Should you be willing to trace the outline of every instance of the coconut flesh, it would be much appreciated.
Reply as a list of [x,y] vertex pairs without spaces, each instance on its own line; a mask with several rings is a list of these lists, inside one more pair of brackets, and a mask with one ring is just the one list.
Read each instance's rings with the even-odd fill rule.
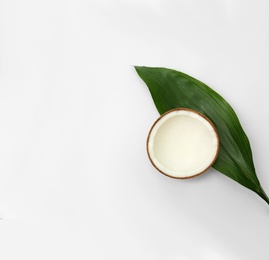
[[213,164],[217,157],[219,149],[219,140],[217,132],[213,124],[203,115],[193,110],[178,108],[167,112],[156,121],[150,130],[147,141],[147,151],[151,162],[157,170],[170,177],[177,178],[189,178],[199,175],[204,172]]

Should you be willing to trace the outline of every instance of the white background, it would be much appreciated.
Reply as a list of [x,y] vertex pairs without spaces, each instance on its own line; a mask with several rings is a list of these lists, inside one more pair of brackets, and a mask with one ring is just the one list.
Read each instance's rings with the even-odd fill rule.
[[196,259],[207,260],[267,260],[269,256],[269,206],[255,194],[216,171],[211,170],[199,177],[184,181],[171,179],[159,174],[151,165],[145,152],[145,142],[149,128],[159,116],[147,89],[131,65],[161,66],[180,70],[201,80],[217,91],[234,107],[251,142],[257,174],[265,190],[269,193],[268,150],[269,145],[268,102],[269,76],[269,2],[249,0],[57,0],[37,1],[33,0],[0,0],[0,218],[0,259],[49,259],[190,260]]

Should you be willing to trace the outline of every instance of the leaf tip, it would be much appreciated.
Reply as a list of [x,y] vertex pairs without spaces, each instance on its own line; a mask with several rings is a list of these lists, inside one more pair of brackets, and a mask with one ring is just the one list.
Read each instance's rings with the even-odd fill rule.
[[143,68],[146,68],[142,66],[138,66],[134,65],[134,67],[138,75],[141,77],[141,74],[143,70]]
[[134,65],[135,70],[137,71],[142,70],[140,69],[144,67],[140,66]]

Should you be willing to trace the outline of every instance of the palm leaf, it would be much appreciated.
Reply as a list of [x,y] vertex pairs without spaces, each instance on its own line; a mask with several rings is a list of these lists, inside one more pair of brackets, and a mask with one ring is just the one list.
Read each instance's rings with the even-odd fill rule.
[[217,129],[220,139],[220,151],[217,159],[212,167],[227,176],[256,193],[261,197],[269,204],[269,199],[262,188],[256,175],[249,141],[240,123],[236,114],[232,108],[219,94],[203,83],[188,75],[178,71],[165,68],[140,67],[136,66],[135,68],[138,74],[148,87],[158,111],[162,114],[177,107],[188,108],[195,110],[203,114],[211,120]]

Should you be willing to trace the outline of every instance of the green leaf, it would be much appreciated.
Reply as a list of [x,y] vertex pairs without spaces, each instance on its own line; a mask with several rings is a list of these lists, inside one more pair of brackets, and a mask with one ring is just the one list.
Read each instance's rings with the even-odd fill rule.
[[138,74],[148,87],[158,111],[162,114],[172,109],[180,107],[193,109],[203,114],[211,120],[215,126],[218,132],[220,140],[220,151],[217,159],[212,167],[258,194],[261,197],[269,204],[269,199],[262,188],[256,175],[249,141],[239,121],[237,116],[231,106],[217,93],[205,84],[190,76],[178,71],[165,68],[160,68],[142,67],[134,66]]

